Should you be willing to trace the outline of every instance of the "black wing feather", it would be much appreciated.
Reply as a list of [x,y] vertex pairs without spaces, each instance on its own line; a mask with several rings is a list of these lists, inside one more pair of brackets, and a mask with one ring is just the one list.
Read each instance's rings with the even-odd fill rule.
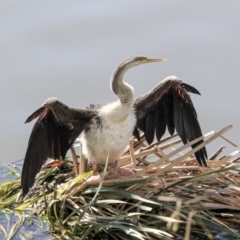
[[154,138],[155,132],[154,115],[154,111],[150,112],[146,117],[146,135],[145,133],[146,140],[148,144],[152,143]]
[[201,95],[199,91],[195,88],[194,87],[189,85],[185,83],[182,83],[181,86],[187,90],[189,92],[196,94]]
[[166,118],[164,114],[164,107],[161,105],[157,107],[155,111],[155,118],[156,134],[157,140],[159,141],[165,133],[167,124],[166,122]]
[[180,137],[184,144],[188,143],[187,142],[186,130],[185,128],[183,116],[183,112],[181,99],[176,95],[172,96],[174,97],[174,123],[176,130],[178,133]]
[[172,91],[170,90],[166,95],[165,100],[163,104],[164,104],[165,111],[166,113],[165,117],[166,117],[167,126],[168,130],[171,135],[174,133],[175,128],[174,124],[173,111],[173,104]]
[[[200,94],[198,90],[191,86],[174,77],[170,77],[164,80],[149,93],[137,99],[134,104],[137,118],[137,123],[134,131],[136,136],[137,128],[144,132],[148,144],[151,144],[154,138],[154,133],[156,128],[156,136],[159,141],[164,134],[166,127],[171,135],[173,135],[175,128],[184,144],[185,144],[203,135],[198,121],[196,112],[188,92],[191,92],[196,94]],[[207,166],[206,159],[207,161],[207,153],[205,147],[196,152],[195,155],[198,161],[201,166]],[[192,145],[193,148],[204,142],[202,141]],[[152,121],[153,115],[154,117],[154,121]]]
[[51,100],[32,114],[25,122],[29,122],[35,118],[38,118],[34,126],[30,136],[28,145],[24,161],[22,173],[21,183],[23,191],[23,197],[28,193],[29,189],[33,184],[37,173],[48,158],[59,159],[64,159],[68,150],[82,131],[84,127],[92,116],[93,110],[88,109],[84,110],[70,108],[57,100]]

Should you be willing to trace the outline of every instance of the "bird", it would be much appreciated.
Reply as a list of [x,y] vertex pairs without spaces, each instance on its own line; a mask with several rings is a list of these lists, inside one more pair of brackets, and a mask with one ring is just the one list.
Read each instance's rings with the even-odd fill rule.
[[[82,154],[91,162],[95,164],[105,164],[107,157],[109,165],[112,165],[112,172],[115,177],[122,175],[129,175],[118,164],[118,160],[126,149],[130,139],[133,135],[140,141],[140,134],[143,133],[148,144],[151,144],[155,137],[158,141],[162,138],[167,128],[171,136],[176,130],[184,144],[202,136],[200,125],[198,121],[197,114],[189,93],[200,94],[198,90],[174,76],[167,77],[149,92],[135,100],[133,87],[124,81],[124,76],[129,69],[139,65],[148,63],[161,62],[167,60],[162,58],[156,59],[152,59],[142,56],[132,56],[123,61],[114,71],[111,77],[110,86],[113,93],[117,96],[118,100],[102,105],[91,105],[83,109],[71,108],[60,101],[56,98],[50,98],[45,101],[43,105],[28,117],[25,123],[28,123],[37,118],[32,130],[28,143],[23,165],[21,179],[21,185],[23,192],[23,197],[27,194],[34,183],[36,175],[48,158],[57,159],[64,159],[75,140],[79,135],[82,147]],[[204,146],[194,154],[200,166],[207,167],[207,153]],[[202,140],[192,145],[192,149],[200,144],[204,141]]]

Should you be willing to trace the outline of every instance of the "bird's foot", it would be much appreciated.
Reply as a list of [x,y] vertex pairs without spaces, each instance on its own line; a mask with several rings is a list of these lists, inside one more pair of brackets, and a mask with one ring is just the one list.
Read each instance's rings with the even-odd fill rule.
[[94,175],[90,176],[87,180],[87,182],[100,182],[101,178],[100,174],[98,173],[94,173]]
[[[133,175],[135,172],[136,174],[135,170],[128,169],[122,168],[119,166],[118,161],[114,161],[116,162],[114,164],[107,167],[107,178],[119,178]],[[95,174],[97,174],[97,172],[99,172],[101,176],[104,169],[104,165],[102,164],[97,163],[93,162],[93,169],[97,171]]]
[[126,169],[122,168],[119,166],[117,160],[113,166],[109,166],[108,168],[108,172],[115,178],[118,178],[126,176],[130,176],[134,174],[135,172],[135,170],[131,169]]

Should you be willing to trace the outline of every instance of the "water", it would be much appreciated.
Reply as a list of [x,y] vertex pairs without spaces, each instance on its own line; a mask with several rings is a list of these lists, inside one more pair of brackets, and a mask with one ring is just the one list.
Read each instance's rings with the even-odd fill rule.
[[[53,239],[49,233],[47,233],[48,227],[47,229],[47,224],[40,221],[35,217],[32,216],[31,218],[26,218],[24,222],[18,230],[11,239],[16,240],[28,239],[32,239],[39,240],[44,239],[48,240]],[[13,228],[15,224],[21,221],[21,215],[18,215],[12,212],[6,211],[0,213],[0,222],[5,231],[5,233],[3,232],[1,227],[0,233],[0,238],[4,240],[5,239],[10,239],[7,237],[9,237],[11,233],[11,229]]]
[[[41,220],[27,212],[23,214],[11,210],[7,208],[5,208],[0,211],[0,239],[10,239],[10,236],[14,236],[11,239],[17,240],[28,239],[33,239],[39,240],[44,239],[48,240],[52,239],[51,235],[47,232],[49,229],[49,224],[41,219]],[[18,176],[15,174],[11,174],[11,168],[15,172],[20,173],[21,172],[23,160],[17,161],[11,164],[4,166],[0,163],[0,184],[5,183],[16,180]],[[15,234],[11,235],[14,231],[13,230],[15,226],[20,226],[15,229],[17,230]]]

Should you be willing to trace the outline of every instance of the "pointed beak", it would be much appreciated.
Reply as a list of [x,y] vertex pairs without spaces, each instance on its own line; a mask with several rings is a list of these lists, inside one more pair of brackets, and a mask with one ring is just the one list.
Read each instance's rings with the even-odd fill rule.
[[161,59],[144,59],[143,63],[147,63],[158,62],[166,61],[168,59],[163,58]]

